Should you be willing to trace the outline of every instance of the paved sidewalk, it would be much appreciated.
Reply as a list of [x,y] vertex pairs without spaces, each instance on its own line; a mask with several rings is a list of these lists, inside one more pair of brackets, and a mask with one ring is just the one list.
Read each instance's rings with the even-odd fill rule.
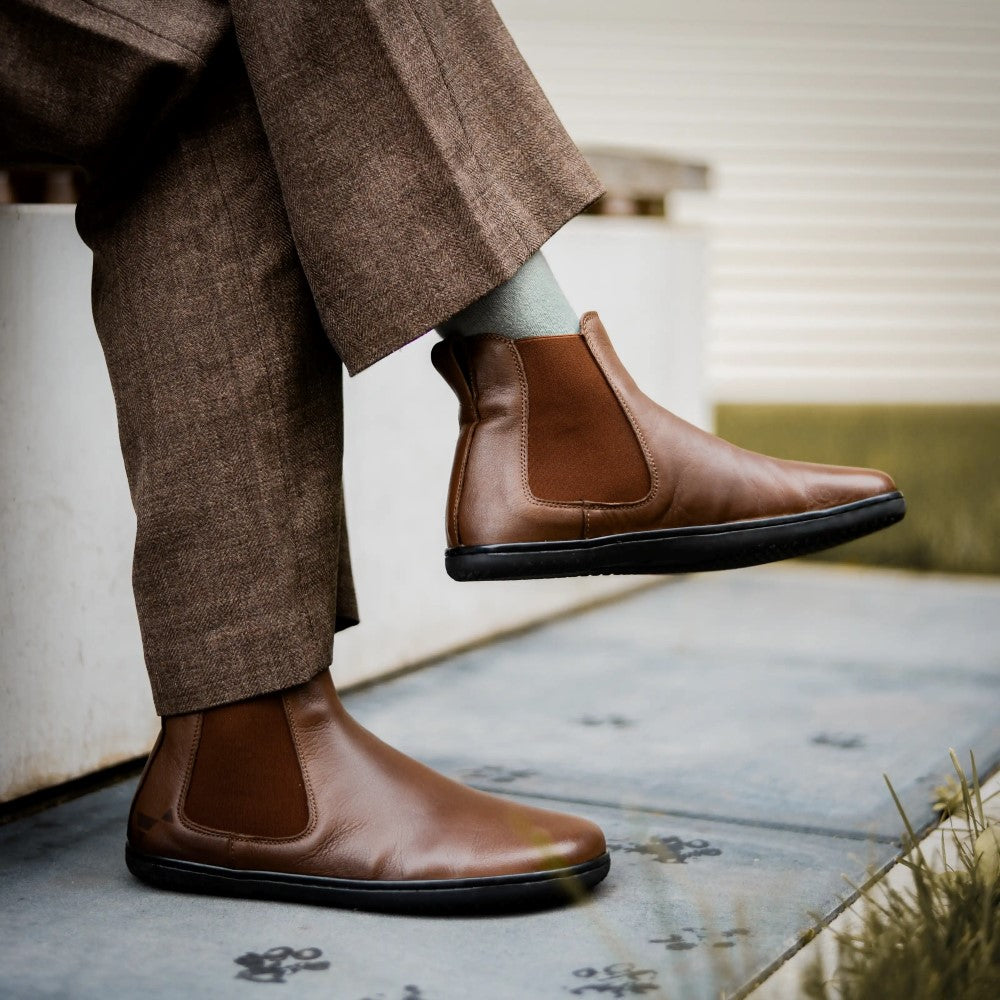
[[856,880],[897,857],[900,826],[880,775],[889,773],[916,826],[929,824],[931,789],[950,772],[947,748],[974,749],[985,773],[1000,761],[1000,581],[792,565],[672,581],[622,601],[465,654],[347,698],[356,716],[390,743],[476,786],[586,815],[602,823],[613,849],[612,873],[589,904],[525,916],[472,919],[393,918],[284,904],[249,903],[152,892],[131,879],[122,862],[124,819],[133,781],[0,828],[0,997],[247,997],[272,987],[253,982],[263,954],[273,949],[284,996],[336,1000],[519,1000],[580,997],[708,998],[745,988],[780,962],[816,921],[834,912],[845,889],[842,872]]

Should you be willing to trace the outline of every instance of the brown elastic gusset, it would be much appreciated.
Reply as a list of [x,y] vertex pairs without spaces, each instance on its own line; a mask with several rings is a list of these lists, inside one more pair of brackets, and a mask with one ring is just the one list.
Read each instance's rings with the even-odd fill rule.
[[275,838],[293,837],[303,832],[310,822],[308,798],[297,753],[281,697],[255,699],[204,711],[195,762],[184,805],[185,816],[198,825],[243,836]]
[[650,490],[650,477],[647,463],[633,429],[616,396],[603,377],[582,336],[563,335],[548,337],[525,338],[514,342],[522,362],[528,387],[528,476],[531,493],[540,500],[559,502],[628,503],[642,500]]

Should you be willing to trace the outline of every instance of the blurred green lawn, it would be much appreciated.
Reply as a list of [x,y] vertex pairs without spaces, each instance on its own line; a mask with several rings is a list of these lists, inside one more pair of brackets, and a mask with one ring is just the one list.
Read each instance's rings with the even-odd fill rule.
[[877,467],[891,473],[907,498],[908,510],[904,522],[887,530],[811,558],[826,560],[964,573],[1000,573],[1000,406],[964,405],[877,405],[727,404],[716,407],[716,433],[739,445],[781,457],[828,463]]

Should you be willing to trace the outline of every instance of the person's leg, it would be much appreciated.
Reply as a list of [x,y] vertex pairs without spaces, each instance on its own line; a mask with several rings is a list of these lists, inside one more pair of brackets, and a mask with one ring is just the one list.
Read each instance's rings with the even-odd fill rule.
[[[343,712],[327,670],[334,628],[355,619],[341,495],[340,361],[322,332],[291,238],[268,147],[235,43],[224,33],[180,74],[187,94],[146,108],[139,147],[119,135],[116,148],[95,147],[95,179],[78,213],[79,229],[95,253],[94,313],[114,386],[125,465],[137,512],[135,589],[154,698],[164,721],[129,814],[127,860],[132,871],[154,885],[403,911],[567,901],[605,876],[609,863],[601,830],[584,820],[514,804],[449,781],[382,744]],[[158,77],[128,28],[121,59],[105,65],[94,48],[102,26],[93,23],[60,54],[64,66],[77,60],[78,86],[94,87],[93,70],[113,77],[131,57],[143,68],[135,82]],[[38,149],[66,156],[77,152],[65,135],[38,130]],[[19,97],[18,81],[0,73],[2,92]]]
[[[340,362],[323,334],[294,253],[273,170],[261,170],[267,150],[246,84],[242,94],[221,66],[213,79],[204,76],[232,29],[224,5],[193,0],[163,8],[137,6],[121,14],[82,2],[15,1],[0,10],[0,30],[5,40],[0,57],[0,157],[62,159],[84,165],[92,180],[77,214],[79,230],[94,252],[94,314],[117,402],[122,449],[138,521],[133,576],[137,610],[156,709],[162,715],[209,707],[307,680],[329,664],[334,627],[356,619],[348,561],[338,571],[342,513],[340,479]],[[201,118],[180,129],[175,121],[180,107],[200,109]]]
[[162,126],[134,168],[100,176],[78,209],[78,229],[94,252],[93,310],[116,396],[123,453],[138,520],[133,580],[146,657],[158,713],[170,715],[234,701],[308,681],[329,664],[334,630],[357,619],[345,539],[341,477],[341,362],[323,333],[294,249],[267,146],[232,40],[215,51],[195,91]]
[[[455,906],[556,902],[604,877],[608,867],[603,835],[594,825],[572,817],[509,804],[443,778],[381,743],[346,715],[327,672],[333,628],[356,617],[342,525],[340,361],[322,334],[290,237],[262,129],[235,47],[223,45],[140,189],[114,195],[112,207],[81,210],[82,229],[95,247],[95,303],[117,388],[125,449],[145,541],[136,550],[136,598],[146,598],[147,654],[167,656],[172,669],[151,671],[169,699],[162,734],[130,811],[127,859],[134,874],[157,886],[274,897],[377,909],[426,911]],[[167,336],[167,344],[142,321],[151,306]],[[164,275],[161,287],[151,288],[147,268]]]

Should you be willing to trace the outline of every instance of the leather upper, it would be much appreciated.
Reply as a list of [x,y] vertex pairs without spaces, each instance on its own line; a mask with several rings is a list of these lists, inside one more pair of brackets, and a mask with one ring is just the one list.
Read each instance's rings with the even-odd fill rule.
[[[264,698],[166,719],[139,786],[129,817],[128,837],[132,848],[145,854],[246,870],[264,870],[363,880],[414,880],[485,877],[528,873],[578,864],[601,856],[607,848],[599,827],[576,817],[520,805],[453,782],[386,745],[352,719],[340,703],[328,671],[308,683]],[[269,703],[269,711],[261,714],[260,703]]]
[[[515,340],[492,334],[450,338],[434,346],[432,362],[458,396],[460,432],[448,498],[447,529],[449,547],[521,542],[575,540],[624,533],[768,518],[821,510],[888,493],[897,489],[890,476],[874,470],[812,464],[771,458],[736,447],[680,419],[642,393],[620,361],[596,312],[582,316],[580,334]],[[563,419],[545,418],[559,441],[546,447],[543,463],[571,465],[573,469],[540,471],[537,456],[541,436],[532,424],[532,400],[543,399],[542,411],[552,410],[552,400],[561,400]],[[592,407],[582,396],[593,382],[563,375],[588,367],[612,393],[620,410],[603,409],[597,418]],[[537,494],[538,483],[559,483],[563,495]],[[625,448],[617,424],[627,425],[633,439]],[[579,470],[599,466],[590,486]],[[565,484],[573,482],[580,496],[568,499]],[[629,499],[614,499],[616,474],[621,479],[618,494]],[[641,476],[635,468],[638,454],[645,467]]]

